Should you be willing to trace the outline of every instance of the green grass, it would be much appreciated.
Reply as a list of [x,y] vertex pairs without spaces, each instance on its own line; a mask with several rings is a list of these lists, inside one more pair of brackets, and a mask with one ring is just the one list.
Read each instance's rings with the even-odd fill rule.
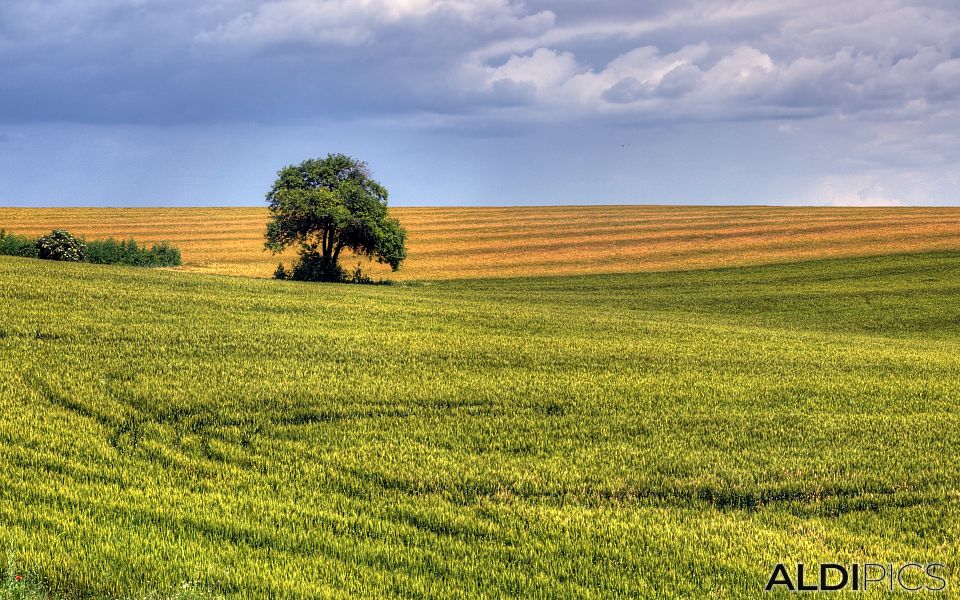
[[946,562],[949,590],[960,586],[955,570],[960,541],[960,254],[927,254],[839,260],[729,270],[376,286],[315,285],[0,258],[0,540],[9,542],[14,560],[53,597],[138,597],[195,582],[213,596],[240,597],[758,597],[775,562]]

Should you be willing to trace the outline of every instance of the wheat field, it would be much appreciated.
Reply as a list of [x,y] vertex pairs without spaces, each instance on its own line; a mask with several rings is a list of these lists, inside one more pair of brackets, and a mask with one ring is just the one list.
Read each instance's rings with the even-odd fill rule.
[[[474,278],[500,276],[563,275],[677,270],[786,262],[807,259],[960,249],[960,208],[888,208],[635,206],[439,208],[391,208],[409,232],[409,258],[400,272],[393,274],[378,266],[364,267],[373,274],[401,280]],[[267,208],[245,207],[241,208],[0,208],[0,226],[14,233],[36,235],[61,227],[88,238],[132,238],[140,242],[168,241],[182,248],[185,271],[269,278],[280,259],[289,264],[292,254],[278,258],[262,250]],[[344,265],[350,269],[359,261],[347,258]]]
[[[960,538],[960,252],[814,261],[743,268],[658,273],[459,280],[377,286],[318,284],[167,272],[149,269],[0,256],[0,527],[8,568],[0,570],[0,600],[407,598],[758,599],[775,563],[940,563],[948,565],[948,597],[955,597]],[[24,596],[12,573],[36,584],[37,594]],[[856,597],[891,598],[884,585]]]

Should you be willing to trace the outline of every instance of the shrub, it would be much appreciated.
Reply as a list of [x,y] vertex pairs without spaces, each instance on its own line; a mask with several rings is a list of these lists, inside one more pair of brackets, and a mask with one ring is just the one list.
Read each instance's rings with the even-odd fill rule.
[[53,230],[49,235],[38,238],[36,242],[37,257],[42,259],[64,261],[78,262],[83,260],[86,248],[82,242],[67,231],[62,229]]
[[178,266],[182,265],[182,259],[180,251],[177,247],[171,245],[167,242],[161,242],[152,246],[150,252],[153,256],[157,266]]
[[133,238],[120,243],[123,250],[123,260],[118,264],[123,264],[133,266],[149,266],[150,258],[147,254],[146,248],[141,248]]
[[357,264],[352,274],[348,280],[346,280],[350,283],[359,284],[372,284],[373,280],[368,276],[363,273],[361,265]]
[[289,279],[301,281],[350,283],[357,284],[375,284],[373,280],[363,272],[360,263],[349,273],[338,264],[316,252],[304,252],[289,271],[281,262],[273,274],[275,279]]
[[179,249],[166,242],[161,242],[148,249],[144,246],[140,246],[134,240],[118,241],[111,239],[89,242],[87,246],[87,260],[92,263],[101,264],[119,264],[132,266],[155,267],[178,266],[183,263]]
[[149,248],[139,245],[134,240],[118,241],[111,238],[106,240],[81,241],[65,230],[59,229],[36,240],[23,236],[13,235],[0,228],[0,255],[5,255],[71,261],[84,261],[96,264],[117,264],[147,267],[166,267],[182,265],[182,257],[179,249],[166,242],[158,243]]
[[0,229],[0,255],[4,255],[26,257],[37,258],[37,252],[36,241],[24,236],[12,235]]
[[111,264],[122,263],[124,254],[120,244],[115,240],[111,238],[106,240],[97,240],[88,242],[86,257],[89,262],[97,264]]
[[343,282],[347,280],[347,274],[334,259],[329,259],[316,252],[304,252],[293,266],[291,279],[302,281]]

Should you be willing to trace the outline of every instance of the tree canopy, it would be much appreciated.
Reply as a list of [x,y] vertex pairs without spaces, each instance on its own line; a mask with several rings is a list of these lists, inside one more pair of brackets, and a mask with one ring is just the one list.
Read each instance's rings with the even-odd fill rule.
[[406,233],[398,221],[388,216],[386,188],[372,178],[367,164],[343,154],[330,154],[324,159],[309,159],[282,169],[267,196],[271,216],[266,233],[266,247],[276,253],[296,244],[300,246],[300,261],[294,268],[294,279],[343,280],[343,274],[338,261],[344,248],[389,266],[396,272],[406,257]]

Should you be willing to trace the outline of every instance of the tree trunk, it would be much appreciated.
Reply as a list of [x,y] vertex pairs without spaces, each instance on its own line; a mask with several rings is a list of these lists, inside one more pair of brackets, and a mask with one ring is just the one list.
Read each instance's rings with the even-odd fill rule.
[[324,230],[323,257],[329,261],[331,259],[335,260],[333,253],[335,234],[335,230],[332,228],[328,228]]

